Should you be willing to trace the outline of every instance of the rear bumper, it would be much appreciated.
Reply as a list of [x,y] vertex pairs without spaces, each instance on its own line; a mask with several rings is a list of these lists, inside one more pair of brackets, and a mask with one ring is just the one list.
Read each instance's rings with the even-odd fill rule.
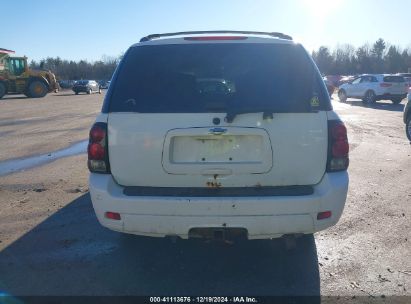
[[77,86],[79,87],[74,87],[71,89],[75,92],[88,92],[89,88],[87,87],[83,87]]
[[[349,181],[347,172],[326,173],[321,182],[314,187],[314,193],[310,195],[298,196],[252,197],[176,197],[154,196],[127,196],[123,194],[123,188],[114,181],[111,175],[91,174],[89,180],[92,203],[99,222],[104,226],[115,231],[156,237],[173,236],[188,238],[190,229],[207,227],[214,228],[243,228],[247,230],[249,239],[260,239],[280,237],[285,234],[312,233],[325,229],[337,223],[342,213],[345,203]],[[109,211],[120,213],[122,220],[113,220],[105,218],[105,212]],[[329,219],[317,220],[317,212],[331,211],[332,215]]]
[[388,93],[384,93],[382,94],[377,96],[377,100],[381,100],[390,99],[399,98],[403,99],[407,97],[407,95],[406,93],[402,94],[394,94]]

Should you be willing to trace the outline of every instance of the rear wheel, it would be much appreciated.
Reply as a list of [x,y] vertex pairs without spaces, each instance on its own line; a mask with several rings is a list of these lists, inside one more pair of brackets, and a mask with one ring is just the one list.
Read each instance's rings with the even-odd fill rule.
[[43,82],[36,80],[30,83],[28,92],[30,97],[35,98],[39,98],[44,97],[47,93],[48,92],[47,87]]
[[340,101],[342,102],[346,102],[347,100],[347,96],[345,90],[341,89],[338,92],[338,96]]
[[394,98],[390,100],[394,103],[392,104],[397,104],[401,103],[402,99],[403,98]]
[[87,90],[87,94],[91,94],[92,93],[92,89],[91,88]]
[[407,118],[406,127],[406,133],[407,137],[411,143],[411,115]]
[[6,86],[2,83],[0,81],[0,100],[6,93]]
[[362,100],[363,100],[363,103],[368,104],[374,104],[376,101],[376,97],[375,93],[371,90],[370,90],[366,92]]
[[101,94],[102,93],[101,88],[99,88],[98,93]]

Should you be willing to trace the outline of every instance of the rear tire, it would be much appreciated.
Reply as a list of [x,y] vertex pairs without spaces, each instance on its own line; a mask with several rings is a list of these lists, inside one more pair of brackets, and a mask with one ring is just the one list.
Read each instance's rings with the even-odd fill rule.
[[4,84],[0,82],[0,100],[6,93],[6,88],[5,84]]
[[89,88],[87,91],[87,95],[88,93],[90,95],[92,92],[91,88],[90,90]]
[[376,97],[375,93],[371,90],[370,90],[366,92],[362,100],[364,104],[375,104],[376,102]]
[[99,88],[98,93],[101,94],[102,92],[101,88]]
[[395,104],[400,104],[402,100],[402,98],[395,98],[393,99],[390,100],[394,103],[393,104],[397,105]]
[[411,115],[407,118],[406,127],[406,134],[409,141],[411,142]]
[[48,91],[47,87],[43,82],[36,80],[32,82],[31,82],[29,86],[28,92],[31,97],[34,98],[40,98],[44,97],[47,93]]
[[344,89],[340,89],[338,92],[338,96],[341,103],[342,101],[344,104],[347,100],[347,95]]

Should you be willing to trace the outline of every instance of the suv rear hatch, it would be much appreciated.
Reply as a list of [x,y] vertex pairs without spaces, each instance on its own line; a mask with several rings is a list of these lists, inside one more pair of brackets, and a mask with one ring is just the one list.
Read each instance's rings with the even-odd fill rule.
[[108,114],[108,147],[111,172],[117,183],[126,186],[176,187],[240,187],[313,185],[320,181],[326,169],[327,155],[327,110],[331,109],[329,99],[316,67],[304,49],[297,44],[271,43],[266,39],[258,39],[259,43],[247,43],[243,41],[221,42],[188,42],[181,39],[181,43],[169,44],[138,45],[129,49],[118,70],[104,106]]
[[394,95],[406,94],[408,90],[408,84],[405,80],[403,76],[391,75],[389,76],[384,76],[383,80],[387,92]]

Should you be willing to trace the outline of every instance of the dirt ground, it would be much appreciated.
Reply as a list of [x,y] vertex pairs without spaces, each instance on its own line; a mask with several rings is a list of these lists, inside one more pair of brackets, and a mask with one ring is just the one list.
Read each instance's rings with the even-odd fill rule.
[[72,91],[67,90],[57,94],[50,94],[41,99],[29,99],[21,95],[9,95],[0,100],[0,134],[1,140],[0,161],[13,158],[17,158],[44,153],[61,149],[66,147],[80,140],[87,139],[88,135],[89,129],[101,107],[104,94],[94,94],[90,95],[84,94],[75,95]]
[[[254,241],[232,246],[191,242],[179,242],[173,244],[167,240],[144,238],[132,238],[102,228],[95,218],[88,193],[86,159],[85,154],[63,158],[38,167],[0,177],[0,291],[13,295],[197,295],[307,295],[342,296],[385,299],[391,296],[411,296],[411,173],[411,146],[406,139],[402,117],[403,104],[395,105],[384,102],[372,107],[364,107],[360,101],[350,101],[343,105],[334,98],[333,106],[347,125],[351,147],[350,158],[350,187],[344,215],[336,226],[301,241],[296,251],[285,251],[281,242]],[[101,107],[104,94],[74,96],[67,91],[38,99],[29,99],[12,96],[0,100],[0,161],[51,152],[87,138],[89,129]]]

